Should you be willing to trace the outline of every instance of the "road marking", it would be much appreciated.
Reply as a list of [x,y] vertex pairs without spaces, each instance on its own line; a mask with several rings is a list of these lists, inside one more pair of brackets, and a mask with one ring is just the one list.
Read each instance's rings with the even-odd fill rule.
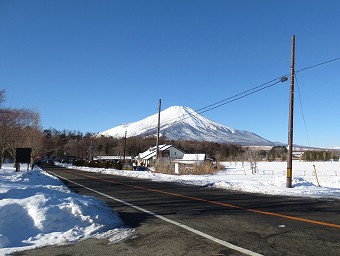
[[59,175],[53,173],[53,175],[54,175],[62,179],[77,185],[91,191],[108,198],[121,203],[138,210],[153,216],[167,222],[177,226],[209,240],[224,246],[228,248],[242,253],[247,255],[254,256],[262,256],[264,255],[249,250],[235,245],[212,236],[195,229],[188,226],[172,220],[167,218],[163,216],[150,211],[122,200],[108,195],[98,191],[90,188],[78,183],[65,178]]
[[[155,192],[168,195],[185,198],[197,201],[199,201],[226,207],[238,209],[250,212],[256,213],[288,219],[312,224],[336,228],[340,229],[340,225],[338,224],[331,223],[319,221],[297,217],[276,213],[265,211],[248,208],[243,207],[230,204],[198,198],[184,195],[160,190],[152,189],[134,185],[127,184],[110,180],[100,178],[80,173],[77,173],[77,175],[99,180],[111,183],[122,185],[139,189]],[[74,173],[68,170],[63,170],[65,171],[74,174]]]

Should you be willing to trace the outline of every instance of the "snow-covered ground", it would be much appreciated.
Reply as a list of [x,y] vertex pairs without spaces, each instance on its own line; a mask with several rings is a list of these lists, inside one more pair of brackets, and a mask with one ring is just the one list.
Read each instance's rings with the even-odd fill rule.
[[[122,240],[132,235],[134,231],[124,227],[122,222],[116,214],[102,202],[92,197],[79,195],[72,192],[58,179],[38,169],[33,171],[16,173],[13,167],[5,166],[0,172],[0,255],[20,250],[24,250],[50,244],[59,245],[91,237],[107,237],[113,242]],[[161,181],[177,182],[194,185],[252,192],[277,195],[304,196],[334,199],[340,199],[340,162],[301,162],[295,161],[293,165],[293,188],[286,188],[286,162],[259,162],[257,171],[253,174],[248,163],[232,162],[224,162],[225,169],[213,175],[167,175],[144,171],[124,171],[111,169],[91,168],[70,166],[66,167],[92,172],[96,172]],[[318,187],[313,165],[315,165],[320,186]]]
[[[60,245],[92,237],[108,238],[112,242],[121,241],[132,234],[133,230],[126,228],[118,215],[114,212],[101,201],[93,197],[79,195],[71,191],[58,179],[41,170],[37,169],[30,171],[15,172],[15,169],[9,165],[5,165],[0,171],[0,255],[4,255],[16,251],[25,250],[48,245]],[[22,169],[26,170],[24,166]]]
[[[249,162],[224,162],[225,169],[213,175],[169,175],[150,172],[130,171],[96,168],[69,166],[65,165],[65,167],[92,172],[99,172],[109,174],[148,179],[156,181],[167,181],[209,187],[214,187],[233,190],[238,190],[247,192],[280,195],[335,198],[340,199],[340,162],[307,162],[293,161],[293,188],[286,188],[286,162],[257,162],[257,173],[252,173]],[[316,170],[317,175],[320,186],[318,186],[317,180],[314,174],[314,165]]]

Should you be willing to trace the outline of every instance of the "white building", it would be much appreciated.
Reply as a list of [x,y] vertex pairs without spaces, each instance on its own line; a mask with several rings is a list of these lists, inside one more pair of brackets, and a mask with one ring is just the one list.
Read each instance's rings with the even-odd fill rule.
[[204,154],[184,154],[183,158],[175,160],[176,163],[193,164],[203,163],[206,159],[206,155]]
[[[164,144],[166,145],[159,145],[159,156],[161,161],[172,161],[176,159],[182,159],[185,153],[181,150],[172,145],[168,145]],[[142,153],[141,153],[135,158],[137,161],[137,165],[151,166],[149,165],[155,162],[156,157],[156,146],[155,146]]]
[[293,151],[292,153],[292,157],[296,159],[301,159],[303,156],[304,152],[300,151]]
[[203,164],[206,160],[206,154],[184,154],[183,158],[181,159],[177,159],[174,161],[175,165],[175,173],[178,174],[179,174],[180,164],[189,165],[196,165]]

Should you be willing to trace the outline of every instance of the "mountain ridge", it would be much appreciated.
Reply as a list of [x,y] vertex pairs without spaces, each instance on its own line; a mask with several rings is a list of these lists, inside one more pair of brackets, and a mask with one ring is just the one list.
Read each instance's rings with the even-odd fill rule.
[[[188,107],[180,106],[172,106],[162,111],[160,114],[161,121],[160,130],[161,135],[166,137],[169,139],[174,139],[217,142],[222,143],[230,143],[244,145],[273,146],[275,143],[265,139],[255,133],[243,130],[238,130],[218,123],[208,119]],[[137,137],[156,136],[158,120],[158,114],[154,114],[139,121],[120,125],[99,133],[100,135],[116,137],[125,137],[125,131],[127,131],[127,137],[139,136]]]

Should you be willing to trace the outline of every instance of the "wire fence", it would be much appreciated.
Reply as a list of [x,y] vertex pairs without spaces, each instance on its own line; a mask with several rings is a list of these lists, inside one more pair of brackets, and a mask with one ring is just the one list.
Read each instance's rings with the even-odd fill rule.
[[[229,163],[224,163],[225,168],[223,171],[225,175],[257,175],[280,176],[285,176],[287,171],[286,170],[286,163],[282,162],[272,163],[258,163],[254,169],[254,163],[242,162],[231,162]],[[340,176],[340,162],[324,162],[315,164],[312,162],[302,162],[296,164],[295,168],[293,162],[293,176],[296,177],[300,176],[309,177],[315,176],[314,165],[316,165],[316,171],[318,176],[330,176],[328,177],[336,176]]]

